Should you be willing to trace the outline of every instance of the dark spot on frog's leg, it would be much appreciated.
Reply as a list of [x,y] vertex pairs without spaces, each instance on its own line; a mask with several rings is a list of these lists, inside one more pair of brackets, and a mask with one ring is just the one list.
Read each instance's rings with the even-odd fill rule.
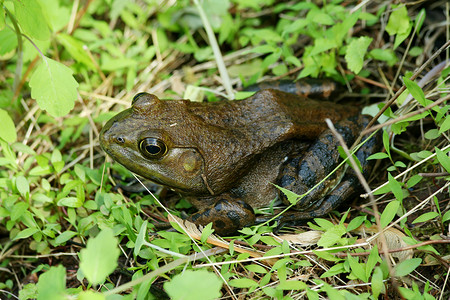
[[211,222],[213,223],[213,228],[218,235],[229,235],[246,226],[254,224],[255,216],[252,207],[246,203],[240,200],[233,199],[227,195],[228,196],[222,197],[211,205],[200,210],[188,219],[198,225],[202,225],[204,226]]

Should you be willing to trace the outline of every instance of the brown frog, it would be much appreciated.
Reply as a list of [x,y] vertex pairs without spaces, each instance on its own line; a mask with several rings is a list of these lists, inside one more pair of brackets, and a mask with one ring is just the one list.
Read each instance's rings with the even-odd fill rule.
[[[226,235],[255,222],[254,208],[266,206],[278,196],[287,201],[272,182],[301,195],[307,192],[336,167],[340,160],[337,148],[339,144],[325,124],[324,119],[330,118],[348,145],[352,144],[368,121],[369,117],[360,115],[359,109],[354,106],[340,105],[331,102],[312,100],[303,96],[272,89],[265,89],[244,100],[202,103],[185,100],[161,100],[152,94],[140,93],[133,98],[132,107],[118,114],[106,123],[100,134],[100,146],[115,160],[133,172],[178,192],[191,202],[199,211],[189,218],[195,223],[205,225],[212,221],[216,233]],[[359,188],[359,183],[351,169],[335,173],[307,195],[299,200],[295,206],[296,210],[285,217],[290,220],[303,220],[326,214],[343,202]],[[377,145],[376,139],[370,139],[356,154],[364,170],[368,170],[367,158]]]

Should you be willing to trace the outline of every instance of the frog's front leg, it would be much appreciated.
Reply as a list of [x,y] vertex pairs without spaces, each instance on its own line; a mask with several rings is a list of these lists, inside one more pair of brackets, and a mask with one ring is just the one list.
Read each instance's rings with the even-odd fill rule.
[[227,194],[217,196],[213,201],[207,201],[211,203],[201,204],[201,209],[197,212],[189,217],[188,220],[198,225],[202,225],[204,226],[211,222],[213,223],[213,228],[216,234],[227,236],[234,233],[238,230],[255,223],[255,215],[252,207],[243,201],[232,198]]

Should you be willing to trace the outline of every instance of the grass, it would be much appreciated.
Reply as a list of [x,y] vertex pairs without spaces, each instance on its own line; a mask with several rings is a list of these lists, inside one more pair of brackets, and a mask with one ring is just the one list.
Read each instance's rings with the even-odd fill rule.
[[[145,299],[170,297],[175,299],[262,298],[292,299],[296,298],[419,299],[447,299],[449,266],[448,226],[450,219],[448,192],[450,161],[448,154],[448,89],[449,67],[433,68],[448,59],[449,8],[447,1],[433,1],[396,6],[393,2],[364,2],[359,13],[353,2],[312,2],[232,1],[209,1],[193,5],[189,1],[165,2],[76,1],[72,3],[56,0],[49,6],[6,0],[1,2],[0,33],[0,119],[4,120],[0,135],[0,299]],[[129,172],[106,157],[99,147],[97,136],[100,128],[110,117],[129,106],[136,92],[146,91],[162,98],[216,99],[235,96],[230,92],[260,81],[303,77],[329,77],[344,85],[343,97],[375,114],[386,107],[379,120],[388,122],[371,127],[383,129],[383,149],[372,157],[378,161],[368,181],[374,198],[358,199],[327,216],[313,220],[303,226],[285,228],[279,233],[273,233],[274,224],[244,229],[240,235],[225,240],[212,235],[208,227],[201,232],[176,217],[192,211],[184,200],[170,204],[171,196],[159,196],[170,209],[166,213],[149,194],[125,194],[113,187],[131,177]],[[179,231],[167,231],[168,219]],[[17,29],[24,33],[17,44]],[[209,25],[201,15],[209,16]]]

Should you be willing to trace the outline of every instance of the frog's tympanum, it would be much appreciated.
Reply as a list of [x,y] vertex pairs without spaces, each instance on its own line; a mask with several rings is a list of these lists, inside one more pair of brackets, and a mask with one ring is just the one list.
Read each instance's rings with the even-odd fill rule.
[[[244,100],[202,103],[185,100],[160,100],[156,96],[145,93],[136,94],[132,102],[132,107],[113,117],[103,128],[100,135],[100,145],[112,158],[133,172],[180,193],[199,210],[189,218],[195,223],[205,225],[212,221],[217,234],[226,235],[255,222],[254,208],[266,206],[278,196],[287,201],[273,184],[283,187],[301,195],[307,192],[336,167],[340,160],[338,149],[339,144],[327,127],[324,118],[330,118],[348,145],[352,144],[370,118],[361,115],[358,108],[324,101],[319,101],[273,89],[265,89]],[[330,212],[355,192],[360,186],[351,168],[344,171],[336,172],[306,196],[299,200],[289,218],[300,220],[313,218]],[[378,143],[372,138],[356,153],[365,171],[368,164],[366,160]]]

